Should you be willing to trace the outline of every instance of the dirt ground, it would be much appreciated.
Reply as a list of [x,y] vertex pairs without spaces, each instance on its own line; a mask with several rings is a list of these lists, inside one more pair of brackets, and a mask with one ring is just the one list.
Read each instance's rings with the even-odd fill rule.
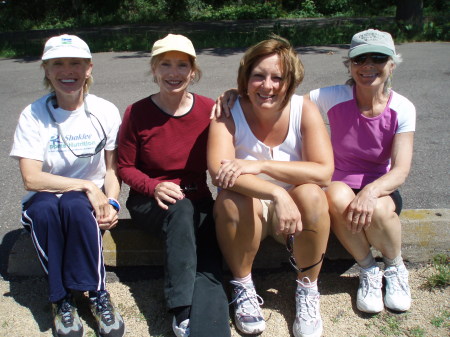
[[[356,336],[360,337],[381,336],[408,336],[439,337],[450,336],[450,323],[449,319],[450,305],[450,289],[428,291],[424,287],[427,277],[435,271],[430,265],[409,266],[413,303],[410,311],[402,314],[385,311],[378,315],[361,314],[356,308],[355,301],[358,278],[354,268],[342,274],[330,272],[322,273],[318,283],[321,294],[321,311],[324,323],[324,337]],[[0,280],[0,289],[2,296],[0,303],[0,336],[11,337],[52,336],[50,306],[47,300],[47,284],[43,277],[11,281]],[[126,336],[150,337],[163,337],[174,336],[170,326],[171,319],[166,312],[162,292],[163,280],[158,276],[139,281],[126,281],[110,280],[108,287],[114,301],[125,319],[127,332]],[[267,321],[267,329],[260,337],[278,337],[291,336],[295,312],[294,292],[295,290],[294,273],[288,270],[274,271],[267,271],[253,274],[258,293],[264,298],[263,310]],[[86,337],[95,337],[94,321],[89,311],[86,297],[82,293],[78,299],[79,312],[84,324]],[[232,324],[232,337],[243,336],[236,332]]]

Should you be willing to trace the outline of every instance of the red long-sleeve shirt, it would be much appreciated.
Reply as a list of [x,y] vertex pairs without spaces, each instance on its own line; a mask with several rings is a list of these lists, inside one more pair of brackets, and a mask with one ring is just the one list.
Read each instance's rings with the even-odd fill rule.
[[124,182],[129,185],[132,190],[148,196],[153,196],[156,185],[164,181],[170,181],[182,186],[196,186],[197,190],[185,193],[188,198],[196,199],[211,195],[206,182],[206,150],[209,122],[209,115],[214,102],[211,98],[193,94],[194,100],[192,109],[186,114],[182,116],[172,116],[167,114],[154,104],[150,97],[145,98],[127,107],[123,119],[119,134],[118,161],[119,174]]

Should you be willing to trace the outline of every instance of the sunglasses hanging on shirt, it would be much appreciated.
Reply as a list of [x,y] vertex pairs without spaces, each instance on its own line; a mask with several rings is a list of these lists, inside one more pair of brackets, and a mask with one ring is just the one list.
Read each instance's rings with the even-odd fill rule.
[[97,121],[100,126],[103,135],[103,139],[97,144],[93,153],[89,153],[77,154],[72,150],[66,141],[65,137],[61,129],[60,124],[55,119],[48,104],[56,105],[56,98],[53,94],[47,98],[46,103],[46,107],[50,117],[52,121],[57,127],[60,137],[65,145],[70,151],[72,154],[78,158],[88,158],[94,156],[100,152],[106,145],[107,137],[103,127],[98,118],[93,114],[88,111],[86,103],[84,105],[85,111],[89,118],[94,129],[99,133],[92,120],[93,116]]

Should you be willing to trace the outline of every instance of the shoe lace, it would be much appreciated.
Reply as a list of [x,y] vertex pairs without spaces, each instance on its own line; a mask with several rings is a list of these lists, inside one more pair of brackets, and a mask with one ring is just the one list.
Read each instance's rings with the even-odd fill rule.
[[385,271],[384,275],[386,279],[388,279],[390,291],[395,292],[400,291],[407,292],[408,287],[408,283],[405,275],[396,269],[391,269],[393,270],[389,270]]
[[109,298],[108,294],[106,292],[102,292],[97,296],[96,303],[96,307],[97,311],[101,316],[104,321],[108,324],[113,324],[114,322],[114,310]]
[[74,318],[72,314],[72,306],[67,300],[63,300],[59,308],[59,312],[61,316],[61,320],[62,322],[65,326],[73,324]]
[[243,314],[247,314],[251,316],[262,316],[260,309],[260,306],[264,304],[263,300],[256,292],[254,287],[247,287],[240,282],[233,280],[229,282],[235,286],[236,295],[233,300],[229,303],[230,305],[236,302],[238,307],[240,308]]
[[[320,295],[319,293],[312,294],[304,288],[300,288],[297,292],[296,300],[297,302],[297,309],[301,309],[297,311],[297,317],[309,322],[316,319],[319,315],[319,309],[318,311]],[[308,278],[304,278],[309,282],[310,282]]]
[[370,293],[374,292],[377,289],[381,289],[382,287],[382,279],[381,275],[378,274],[380,273],[374,274],[372,272],[368,272],[364,271],[362,277],[362,284],[364,296],[366,296]]

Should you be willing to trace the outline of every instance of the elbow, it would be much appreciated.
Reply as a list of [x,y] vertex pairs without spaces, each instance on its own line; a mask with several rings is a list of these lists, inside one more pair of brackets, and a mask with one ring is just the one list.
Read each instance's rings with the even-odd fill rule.
[[318,184],[322,187],[327,187],[331,184],[332,178],[332,176],[334,172],[334,165],[335,164],[331,163],[327,165],[324,165],[323,169],[321,172],[321,178],[319,183]]

